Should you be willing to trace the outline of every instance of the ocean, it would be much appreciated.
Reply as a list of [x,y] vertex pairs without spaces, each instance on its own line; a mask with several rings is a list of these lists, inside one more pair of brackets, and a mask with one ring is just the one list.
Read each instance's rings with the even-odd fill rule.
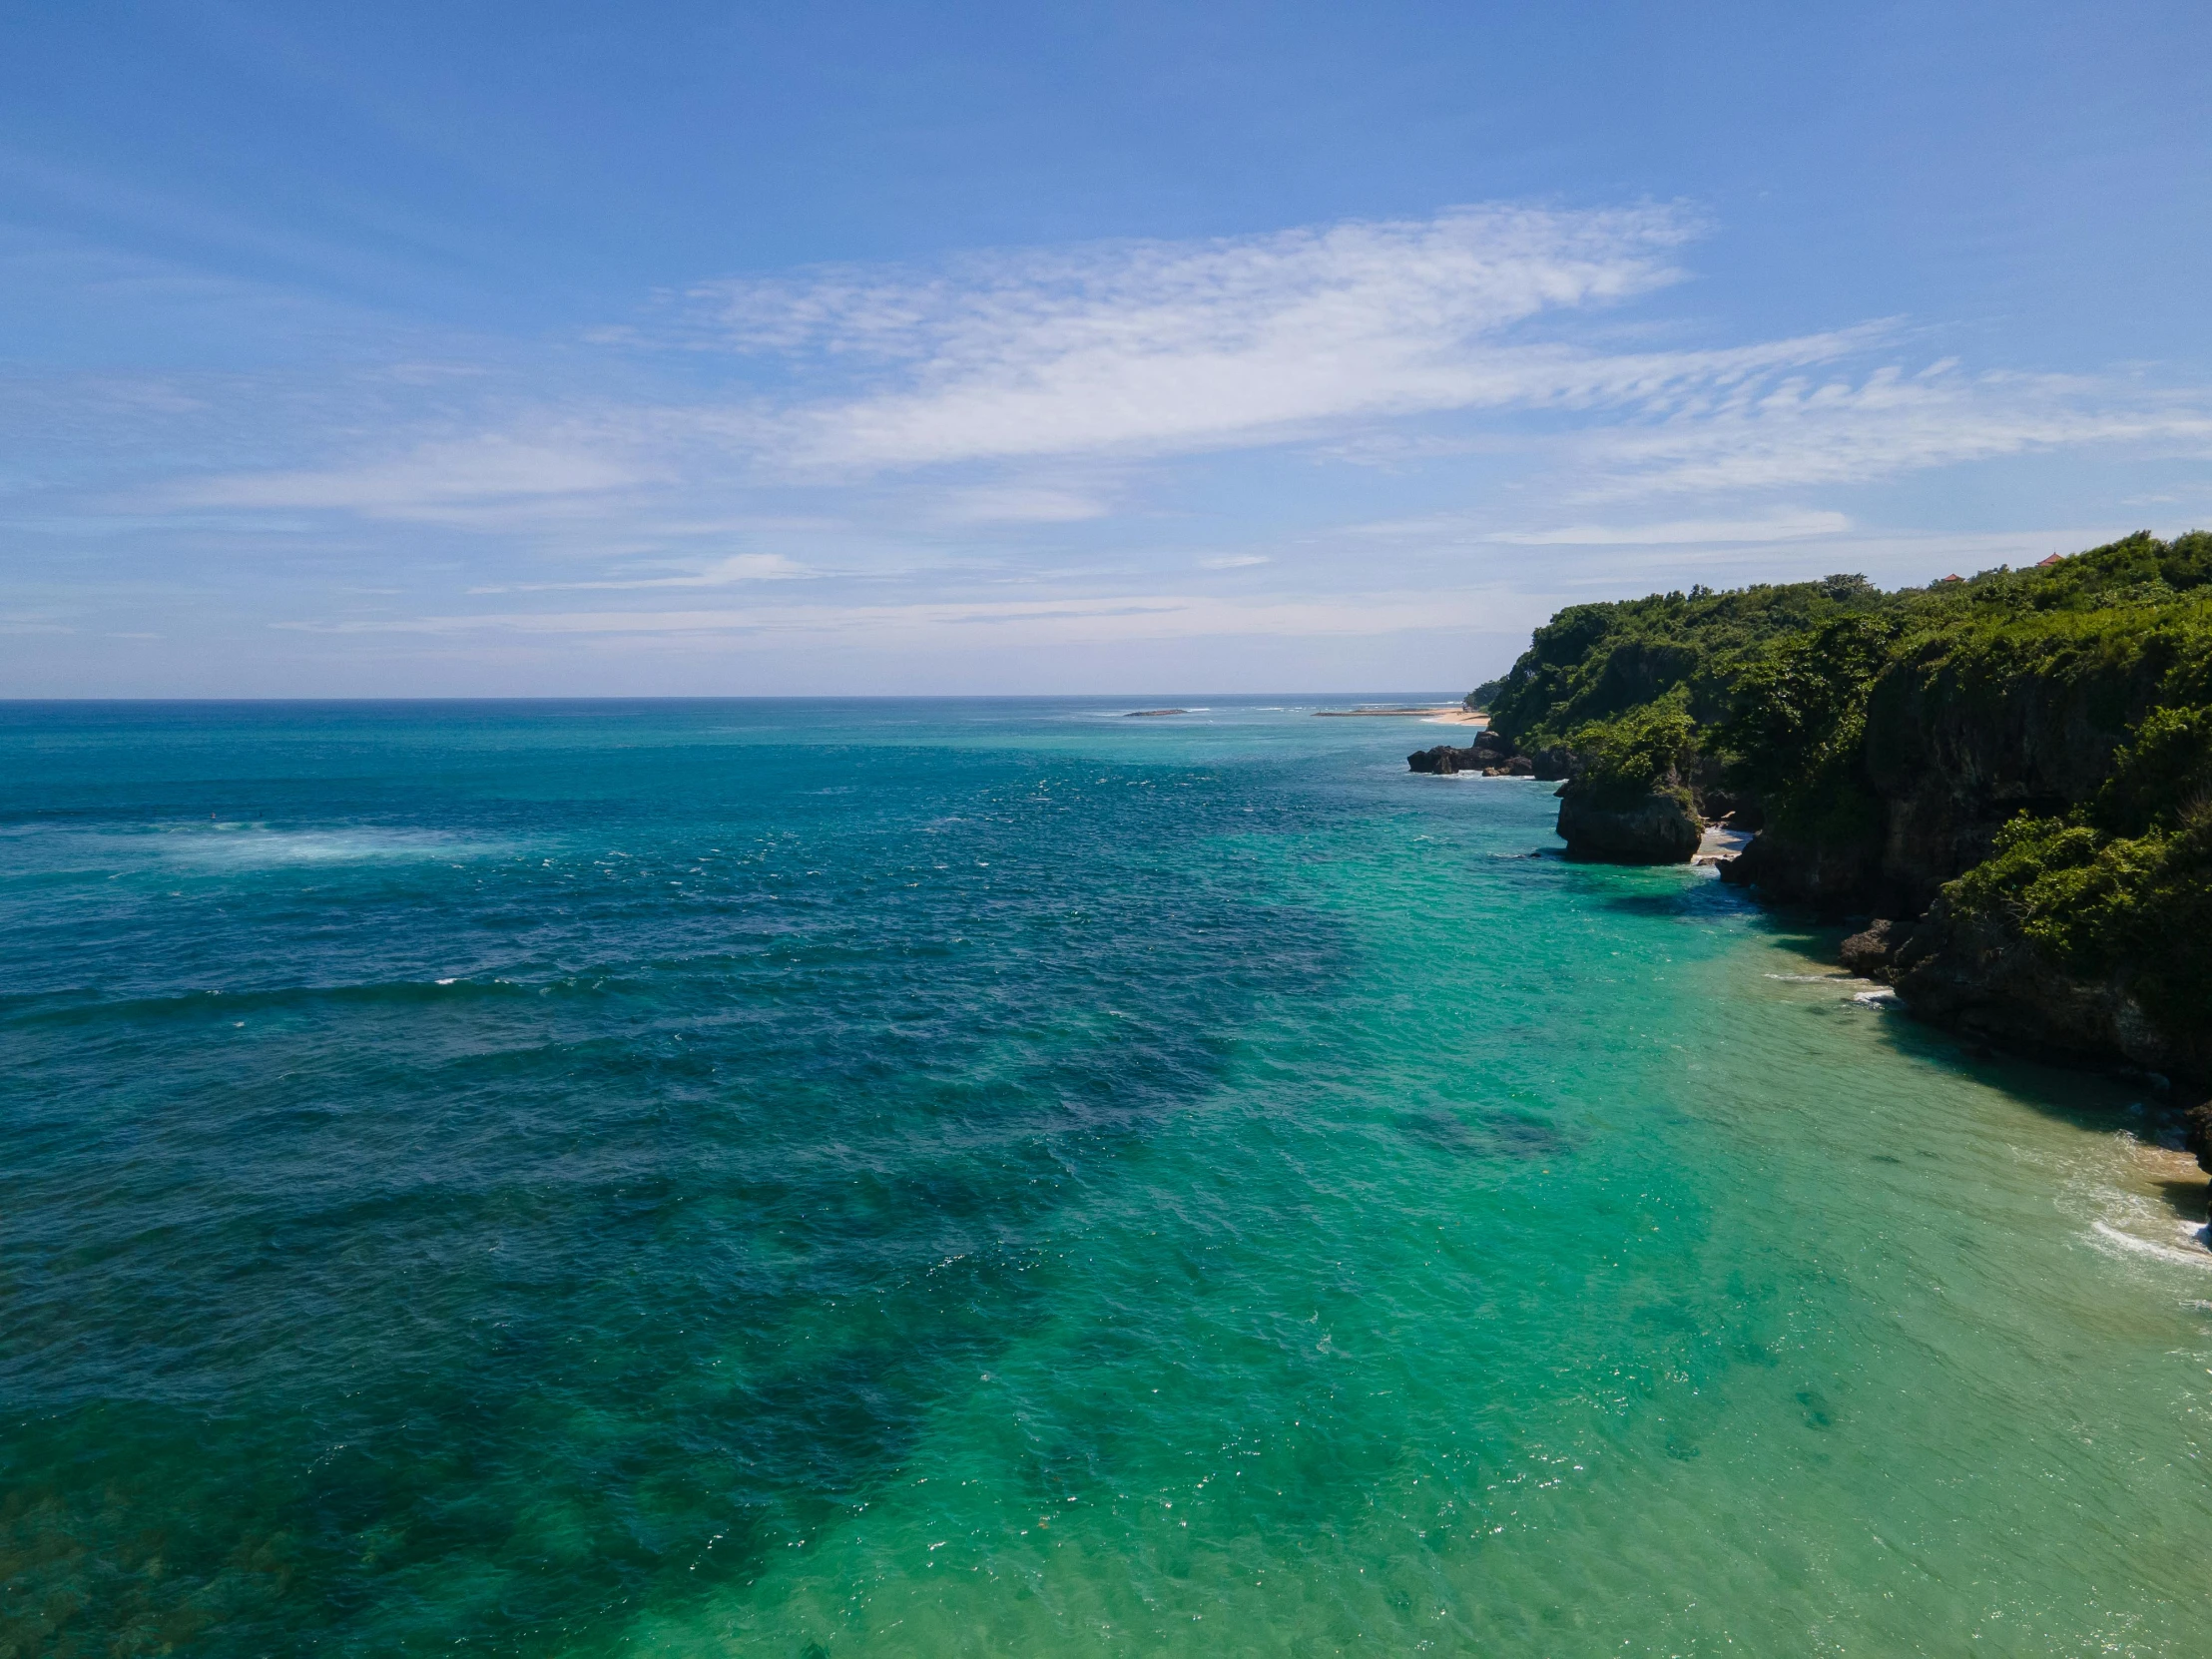
[[1255,698],[1128,720],[1156,700],[59,705],[0,707],[0,1655],[1613,1655],[2197,1654],[2212,1623],[2212,1254],[2198,1238],[2205,1181],[2139,1085],[1966,1051],[1832,967],[1835,935],[1763,912],[1701,870],[1579,867],[1557,857],[1550,785],[1407,774],[1404,753],[1455,735],[1406,720],[1316,720],[1314,699]]

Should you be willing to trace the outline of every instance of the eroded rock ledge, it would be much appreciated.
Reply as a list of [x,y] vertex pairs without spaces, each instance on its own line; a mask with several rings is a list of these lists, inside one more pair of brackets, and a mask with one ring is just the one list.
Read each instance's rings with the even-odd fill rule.
[[1540,751],[1534,756],[1521,754],[1512,742],[1487,730],[1466,747],[1439,745],[1407,756],[1408,768],[1413,773],[1446,776],[1467,774],[1544,779],[1559,779],[1568,776],[1564,751]]

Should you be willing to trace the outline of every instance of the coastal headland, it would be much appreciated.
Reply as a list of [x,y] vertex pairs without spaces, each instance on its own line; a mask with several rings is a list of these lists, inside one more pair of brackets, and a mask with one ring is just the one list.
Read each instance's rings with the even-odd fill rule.
[[1411,754],[1413,772],[1559,779],[1558,829],[1571,858],[1631,863],[1707,862],[1766,902],[1853,924],[1841,954],[1847,968],[1893,987],[1909,1012],[1974,1039],[2061,1061],[2119,1066],[2154,1075],[2186,1110],[2193,1151],[2212,1169],[2212,534],[2194,532],[2164,542],[2145,532],[2068,557],[1887,592],[1856,576],[1568,607],[1540,628],[1507,675],[1469,696],[1490,718],[1476,746]]

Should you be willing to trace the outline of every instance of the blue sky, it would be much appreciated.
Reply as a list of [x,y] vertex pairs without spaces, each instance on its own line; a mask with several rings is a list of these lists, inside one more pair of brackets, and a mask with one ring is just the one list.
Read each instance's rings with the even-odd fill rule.
[[1891,584],[2040,556],[2133,529],[2212,525],[2211,10],[2198,3],[2073,5],[525,5],[104,4],[8,6],[0,34],[0,695],[392,695],[1459,689],[1499,669],[1561,603],[1856,569]]

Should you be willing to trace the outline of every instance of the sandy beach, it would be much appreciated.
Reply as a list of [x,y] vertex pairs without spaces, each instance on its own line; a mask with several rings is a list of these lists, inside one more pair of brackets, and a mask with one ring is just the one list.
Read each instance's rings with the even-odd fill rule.
[[1428,707],[1373,707],[1344,710],[1325,710],[1315,711],[1318,718],[1400,718],[1417,719],[1427,723],[1483,727],[1487,725],[1487,716],[1470,712],[1457,705]]

